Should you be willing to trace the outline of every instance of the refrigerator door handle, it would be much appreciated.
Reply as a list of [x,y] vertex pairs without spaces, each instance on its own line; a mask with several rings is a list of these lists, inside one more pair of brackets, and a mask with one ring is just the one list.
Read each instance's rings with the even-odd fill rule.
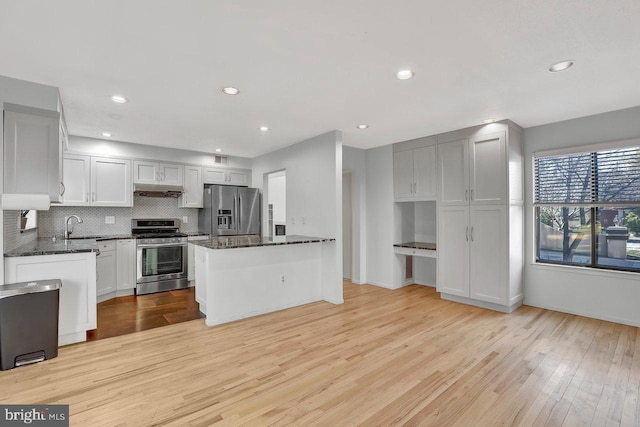
[[234,197],[234,203],[235,211],[233,216],[232,217],[232,221],[235,223],[232,225],[232,229],[236,231],[237,233],[238,229],[240,215],[239,212],[239,198],[237,194]]

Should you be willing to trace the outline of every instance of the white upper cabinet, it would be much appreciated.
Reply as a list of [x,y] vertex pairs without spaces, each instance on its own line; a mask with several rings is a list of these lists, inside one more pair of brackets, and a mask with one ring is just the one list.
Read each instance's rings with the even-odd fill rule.
[[4,103],[4,193],[31,194],[47,194],[52,202],[60,202],[63,193],[61,164],[62,140],[60,129],[60,112]]
[[493,134],[480,136],[462,140],[444,143],[438,146],[438,160],[439,176],[438,181],[440,205],[456,205],[501,204],[506,202],[507,175],[506,171],[507,165],[505,135],[503,131]]
[[413,150],[414,154],[414,174],[415,178],[414,197],[420,200],[436,200],[436,145]]
[[218,184],[225,185],[248,186],[251,179],[251,171],[243,169],[233,169],[210,167],[205,167],[203,170],[203,180],[204,184]]
[[443,144],[438,146],[438,165],[439,177],[438,181],[439,191],[439,199],[440,205],[468,205],[469,190],[468,186],[469,178],[469,168],[468,139]]
[[91,161],[89,156],[73,155],[65,155],[63,159],[63,182],[65,189],[63,196],[62,204],[69,206],[89,206],[91,189],[90,173]]
[[133,162],[134,172],[133,182],[137,184],[156,184],[183,185],[183,166],[178,164],[171,164],[136,160]]
[[414,193],[414,184],[413,150],[407,150],[394,153],[393,162],[394,160],[394,198],[397,199],[412,198]]
[[117,159],[97,157],[91,157],[91,206],[117,206],[128,207],[133,206],[132,199],[133,191],[131,177],[131,161],[126,159]]
[[183,166],[174,164],[167,164],[160,163],[158,166],[158,173],[161,179],[161,182],[165,184],[176,185],[183,185]]
[[472,205],[484,204],[501,204],[506,202],[507,186],[507,173],[506,175],[507,163],[505,137],[504,132],[477,137],[470,138],[469,142],[470,158],[470,201]]
[[184,166],[184,191],[179,200],[180,207],[189,208],[203,208],[203,194],[204,188],[202,174],[203,168],[199,166],[188,166]]
[[126,159],[117,159],[66,154],[64,158],[64,182],[66,190],[63,199],[63,205],[70,206],[93,206],[126,207],[132,206],[131,161]]
[[436,147],[434,142],[428,139],[420,139],[399,143],[394,145],[394,197],[395,201],[427,201],[436,199]]

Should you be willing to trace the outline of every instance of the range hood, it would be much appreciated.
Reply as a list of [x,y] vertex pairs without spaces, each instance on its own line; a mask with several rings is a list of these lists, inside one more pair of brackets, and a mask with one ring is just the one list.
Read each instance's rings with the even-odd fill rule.
[[134,184],[134,194],[139,196],[152,197],[171,197],[176,198],[180,196],[184,191],[183,186],[177,185],[155,184]]

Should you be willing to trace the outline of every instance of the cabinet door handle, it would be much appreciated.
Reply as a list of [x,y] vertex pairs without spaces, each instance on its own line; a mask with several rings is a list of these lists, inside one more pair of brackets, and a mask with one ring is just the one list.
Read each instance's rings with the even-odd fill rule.
[[95,202],[96,201],[95,196],[95,192],[92,192],[92,202]]
[[472,242],[474,241],[473,234],[474,228],[472,225],[471,230],[470,237]]
[[474,193],[473,195],[474,190],[472,188],[470,191],[470,199],[473,200],[474,198]]
[[413,185],[413,190],[414,194],[417,193],[417,185],[415,182]]
[[466,189],[465,192],[465,201],[468,201],[468,191],[470,190]]
[[469,228],[467,225],[466,229],[465,234],[466,241],[469,241]]
[[86,195],[86,202],[89,202],[89,192],[87,192]]
[[64,194],[66,191],[66,187],[62,181],[60,181],[60,184],[62,188],[62,190],[60,194],[60,196],[64,195]]
[[413,191],[412,188],[412,184],[410,183],[409,187],[410,189],[410,193],[414,192]]

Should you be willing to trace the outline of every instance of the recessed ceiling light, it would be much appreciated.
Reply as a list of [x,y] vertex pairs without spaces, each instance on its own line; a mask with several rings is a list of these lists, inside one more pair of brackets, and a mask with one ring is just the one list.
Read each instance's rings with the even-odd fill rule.
[[266,132],[270,129],[266,126],[262,126],[259,129],[261,130],[259,131]]
[[222,152],[222,149],[218,148],[214,150],[216,151],[215,152],[219,153]]
[[396,77],[401,80],[411,79],[414,75],[413,71],[409,70],[401,70],[396,73]]
[[495,122],[498,120],[491,118],[489,118],[482,121],[485,124],[490,124]]
[[231,95],[236,95],[240,92],[239,91],[237,88],[233,87],[225,87],[221,90],[226,94]]
[[120,95],[112,95],[111,98],[112,101],[118,103],[125,103],[129,101],[124,97]]
[[549,72],[558,72],[566,70],[575,64],[573,60],[565,60],[556,63],[550,66],[548,69]]
[[356,126],[358,127],[356,128],[361,129],[366,129],[370,126],[366,124],[360,124]]
[[100,134],[104,137],[110,137],[113,135],[109,132],[103,132]]

